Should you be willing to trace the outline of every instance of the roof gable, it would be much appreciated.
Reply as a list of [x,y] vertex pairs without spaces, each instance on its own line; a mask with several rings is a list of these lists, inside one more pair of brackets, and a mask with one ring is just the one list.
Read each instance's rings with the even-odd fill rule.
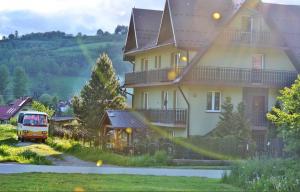
[[300,17],[300,6],[294,5],[287,5],[275,4],[261,3],[259,9],[263,15],[267,24],[275,30],[278,34],[285,44],[288,49],[285,50],[287,54],[297,70],[300,71],[300,23],[299,25]]
[[156,42],[159,31],[162,14],[162,11],[153,10],[139,9],[134,8],[132,12],[128,35],[126,42],[125,51],[125,53],[131,51],[139,50],[148,48],[156,46]]
[[129,51],[130,50],[138,48],[136,36],[136,32],[133,18],[133,15],[131,15],[130,23],[129,28],[127,35],[125,46],[125,52]]
[[174,29],[172,23],[170,10],[169,1],[167,0],[165,4],[165,8],[163,13],[162,15],[159,32],[157,39],[157,41],[156,45],[170,43],[175,43],[176,45],[174,33]]
[[[207,45],[213,37],[213,32],[220,30],[224,23],[231,15],[235,9],[234,5],[232,1],[216,0],[184,0],[186,1],[178,0],[169,0],[170,6],[171,19],[173,24],[176,46],[180,48],[198,48]],[[221,14],[222,18],[219,20],[213,20],[212,15],[217,12]]]

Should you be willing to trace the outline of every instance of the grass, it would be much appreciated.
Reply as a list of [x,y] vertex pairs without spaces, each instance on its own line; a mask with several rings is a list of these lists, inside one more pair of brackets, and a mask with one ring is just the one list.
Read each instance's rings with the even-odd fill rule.
[[208,179],[192,177],[165,177],[145,176],[123,175],[92,175],[70,174],[46,174],[29,173],[25,174],[0,175],[0,191],[79,191],[151,191],[188,191],[219,192],[224,191],[237,192],[242,191],[239,189],[229,185],[220,183],[220,181],[215,179]]
[[135,156],[126,156],[104,151],[100,149],[96,148],[83,146],[81,143],[75,141],[57,138],[50,138],[47,140],[47,144],[59,151],[75,156],[80,159],[87,161],[96,162],[102,161],[104,164],[108,164],[122,166],[142,167],[165,166],[169,165],[169,160],[167,155],[165,152],[157,151],[153,156],[149,155]]
[[50,165],[51,161],[47,160],[46,156],[56,156],[61,154],[50,147],[46,145],[39,144],[35,144],[26,146],[17,146],[16,144],[18,143],[16,133],[15,127],[10,125],[0,125],[0,162],[15,162],[25,164],[36,164],[40,165],[43,164]]

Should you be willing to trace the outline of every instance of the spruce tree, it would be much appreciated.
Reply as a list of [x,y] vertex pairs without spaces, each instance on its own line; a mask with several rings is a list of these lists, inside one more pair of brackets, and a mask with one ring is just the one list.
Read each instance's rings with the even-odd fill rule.
[[232,129],[234,128],[234,120],[233,115],[234,117],[233,110],[234,108],[232,102],[231,104],[231,99],[230,97],[226,97],[225,101],[222,105],[222,111],[219,118],[220,118],[220,120],[217,126],[217,127],[213,133],[213,135],[218,136],[216,137],[221,137],[229,135],[232,133]]
[[94,136],[98,136],[99,131],[100,127],[100,123],[101,119],[104,114],[105,110],[110,109],[125,109],[125,99],[116,76],[112,63],[110,59],[106,54],[102,54],[98,59],[92,71],[91,78],[88,83],[82,89],[79,97],[73,97],[73,103],[74,113],[80,121],[83,127],[88,130],[89,133]]
[[243,141],[244,140],[251,140],[251,130],[250,123],[246,116],[245,111],[245,106],[243,102],[242,102],[237,105],[237,110],[234,114],[234,126],[231,134],[236,136],[239,140]]
[[22,67],[17,67],[14,72],[13,89],[13,91],[15,98],[19,98],[26,95],[28,90],[27,83],[28,85],[28,79],[27,75],[25,71]]

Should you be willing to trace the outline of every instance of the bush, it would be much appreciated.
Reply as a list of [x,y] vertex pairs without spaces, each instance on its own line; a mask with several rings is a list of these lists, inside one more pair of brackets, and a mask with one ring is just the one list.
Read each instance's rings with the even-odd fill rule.
[[15,126],[17,126],[17,118],[12,118],[9,120],[9,124]]
[[[198,136],[194,136],[187,139],[181,139],[181,143],[189,144],[192,147],[186,146],[176,145],[175,151],[175,158],[199,159],[219,159],[223,160],[225,159],[229,160],[233,159],[246,158],[253,155],[255,151],[256,147],[254,143],[252,142],[241,141],[240,139],[234,136],[224,136],[223,138],[217,137],[208,136],[204,137]],[[247,143],[249,150],[247,152]]]
[[242,162],[233,166],[231,173],[228,175],[224,175],[223,182],[241,187],[247,191],[261,191],[284,192],[297,192],[300,188],[300,167],[299,163],[295,160],[251,160],[253,161]]

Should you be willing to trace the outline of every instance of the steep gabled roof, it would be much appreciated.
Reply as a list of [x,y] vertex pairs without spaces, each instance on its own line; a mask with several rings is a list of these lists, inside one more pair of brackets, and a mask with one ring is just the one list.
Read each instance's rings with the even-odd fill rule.
[[[175,40],[176,47],[183,48],[198,48],[207,45],[208,41],[209,43],[213,37],[213,33],[220,30],[226,20],[231,16],[235,9],[233,2],[229,0],[183,0],[168,0],[169,5],[172,24],[174,32]],[[222,15],[222,19],[219,21],[213,20],[212,15],[217,12]]]
[[[129,28],[128,36],[126,42],[125,48],[125,52],[146,49],[150,48],[155,46],[160,26],[160,24],[162,16],[163,11],[140,9],[134,8],[132,12],[131,20]],[[136,46],[130,46],[130,44],[133,39],[136,41]]]
[[271,4],[269,3],[261,3],[259,9],[269,26],[276,31],[284,42],[285,46],[289,49],[285,50],[287,54],[298,71],[300,71],[300,6],[294,5]]
[[16,114],[28,103],[32,101],[32,98],[28,97],[24,97],[16,100],[12,103],[6,106],[0,106],[0,120],[8,120]]

